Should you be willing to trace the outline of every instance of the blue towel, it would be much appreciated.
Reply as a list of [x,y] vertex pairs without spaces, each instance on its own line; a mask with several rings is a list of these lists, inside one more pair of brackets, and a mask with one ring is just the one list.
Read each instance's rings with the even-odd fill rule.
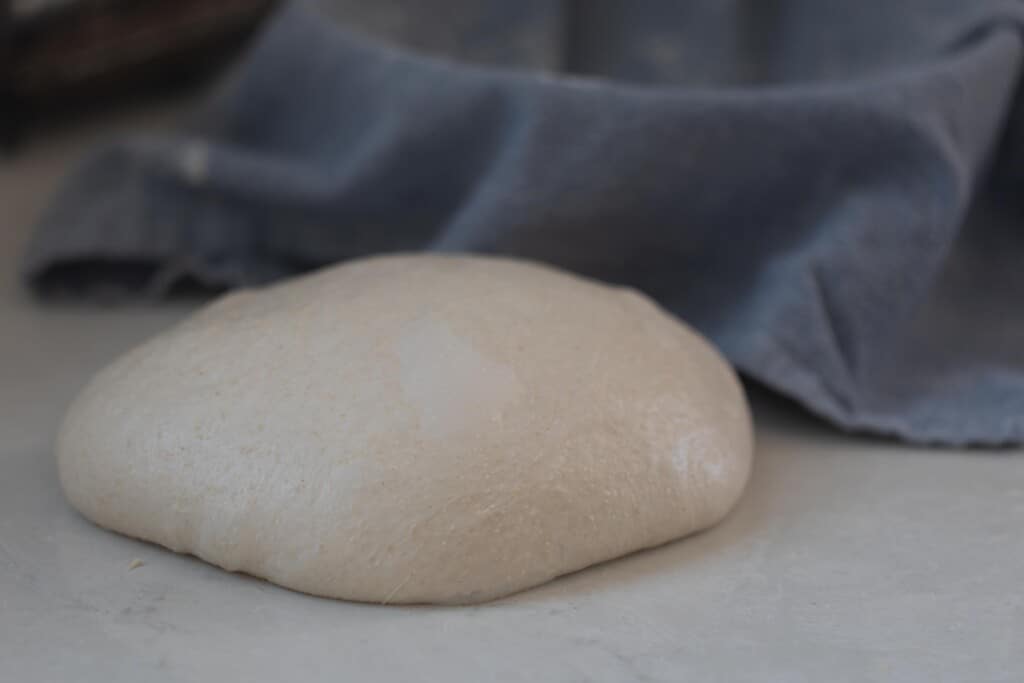
[[40,292],[115,286],[131,292],[160,294],[187,280],[218,288],[264,283],[317,266],[382,251],[429,250],[501,253],[545,261],[595,278],[637,286],[709,337],[746,376],[796,400],[841,428],[942,445],[1024,442],[1024,106],[1013,104],[1021,72],[1024,4],[1018,0],[869,0],[717,0],[629,2],[341,0],[321,5],[292,2],[278,11],[203,109],[175,134],[126,138],[96,149],[68,179],[41,220],[23,262],[26,281]]

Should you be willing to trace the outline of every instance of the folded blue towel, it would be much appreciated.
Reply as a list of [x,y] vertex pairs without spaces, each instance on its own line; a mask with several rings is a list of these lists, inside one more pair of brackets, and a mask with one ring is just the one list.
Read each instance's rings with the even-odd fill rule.
[[546,261],[590,276],[637,286],[708,335],[744,374],[798,401],[842,428],[945,444],[1021,442],[1024,436],[1024,107],[1013,105],[1021,70],[1024,2],[997,0],[665,2],[388,2],[333,2],[330,12],[300,1],[280,9],[220,90],[180,134],[124,139],[96,150],[69,179],[42,218],[25,258],[25,278],[40,291],[113,283],[133,291],[162,293],[185,277],[217,288],[262,283],[326,263],[383,251],[440,250],[502,253]]

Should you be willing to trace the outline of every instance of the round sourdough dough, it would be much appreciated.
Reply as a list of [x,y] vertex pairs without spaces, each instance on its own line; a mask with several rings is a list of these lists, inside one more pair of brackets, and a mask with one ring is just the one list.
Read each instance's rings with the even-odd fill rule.
[[58,435],[60,481],[71,504],[99,525],[305,592],[360,601],[466,603],[493,599],[617,556],[670,541],[714,524],[733,507],[747,480],[752,450],[751,424],[742,389],[730,367],[702,338],[635,291],[600,284],[544,266],[500,258],[420,255],[377,257],[330,268],[268,288],[226,295],[181,324],[128,353],[98,374],[75,401]]

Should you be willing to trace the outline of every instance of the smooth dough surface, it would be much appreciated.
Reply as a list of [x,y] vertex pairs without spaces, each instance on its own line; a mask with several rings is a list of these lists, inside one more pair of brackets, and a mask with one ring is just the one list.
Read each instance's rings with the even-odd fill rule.
[[60,480],[71,504],[99,525],[305,592],[360,601],[462,603],[495,599],[601,561],[676,539],[716,523],[735,505],[748,477],[752,446],[750,418],[740,384],[730,368],[703,339],[633,290],[604,285],[543,266],[500,258],[418,255],[377,257],[337,266],[266,288],[227,294],[184,322],[126,354],[98,374],[73,404],[57,437]]

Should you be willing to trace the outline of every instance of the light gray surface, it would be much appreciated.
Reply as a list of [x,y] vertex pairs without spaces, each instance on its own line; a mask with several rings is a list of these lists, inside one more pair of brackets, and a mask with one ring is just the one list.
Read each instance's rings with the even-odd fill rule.
[[[398,608],[350,604],[300,595],[97,529],[71,511],[59,493],[50,445],[65,406],[90,373],[119,353],[185,314],[187,305],[109,309],[67,305],[40,307],[14,287],[14,253],[61,170],[99,133],[94,126],[45,140],[16,161],[0,164],[0,586],[0,681],[141,681],[239,680],[622,681],[1021,681],[1024,674],[1024,452],[929,451],[839,435],[774,400],[755,396],[758,448],[751,487],[736,513],[712,532],[576,574],[499,602],[473,608]],[[146,114],[147,125],[158,125],[166,116]],[[146,564],[128,569],[136,557]]]

